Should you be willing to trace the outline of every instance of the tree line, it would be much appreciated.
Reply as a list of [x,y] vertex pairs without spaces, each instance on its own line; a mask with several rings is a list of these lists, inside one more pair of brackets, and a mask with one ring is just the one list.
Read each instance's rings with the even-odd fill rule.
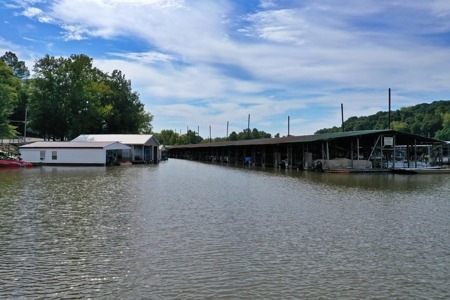
[[13,52],[6,52],[0,59],[0,137],[5,138],[13,137],[24,132],[24,119],[27,112],[27,127],[31,133],[48,140],[62,140],[71,139],[83,133],[104,134],[151,133],[153,116],[145,110],[137,92],[132,90],[131,83],[120,70],[115,70],[110,74],[93,67],[93,59],[83,54],[79,55],[74,54],[66,58],[46,55],[42,58],[36,61],[33,67],[34,78],[29,78],[30,73],[24,62],[19,60]]
[[[434,138],[443,141],[450,141],[450,100],[440,100],[428,104],[424,103],[408,107],[403,107],[399,110],[391,111],[390,116],[390,128],[397,131],[422,136]],[[344,131],[351,131],[389,129],[389,112],[384,112],[380,111],[373,115],[360,117],[353,116],[344,121]],[[342,132],[342,127],[333,126],[335,127],[321,129],[315,132],[315,134]]]
[[[255,139],[272,138],[271,134],[254,128],[253,130],[245,129],[238,133],[234,131],[227,137],[219,137],[208,139],[210,138],[205,139],[198,135],[195,131],[189,130],[184,134],[180,134],[175,131],[171,130],[163,130],[159,133],[154,133],[155,137],[157,138],[160,143],[168,145],[179,145],[196,144],[213,142],[234,141],[251,139]],[[275,137],[279,137],[278,133]]]

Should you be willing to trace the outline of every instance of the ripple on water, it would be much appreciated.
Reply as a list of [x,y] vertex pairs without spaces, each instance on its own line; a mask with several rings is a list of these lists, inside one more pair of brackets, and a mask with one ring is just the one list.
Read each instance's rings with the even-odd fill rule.
[[450,186],[444,176],[342,175],[254,168],[231,167],[171,159],[158,165],[100,168],[43,167],[13,172],[0,172],[0,298],[151,298],[158,299],[227,298],[246,299],[265,298],[330,299],[392,298],[399,299],[444,299],[450,297],[449,202],[447,196]]

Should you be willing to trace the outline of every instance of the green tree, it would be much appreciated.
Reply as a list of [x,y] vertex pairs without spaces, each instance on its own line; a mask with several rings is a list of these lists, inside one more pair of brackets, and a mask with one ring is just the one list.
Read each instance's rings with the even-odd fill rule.
[[31,80],[32,91],[30,97],[30,126],[45,138],[60,139],[73,138],[83,133],[104,133],[108,134],[133,133],[151,133],[153,116],[144,109],[144,105],[140,102],[138,93],[131,90],[131,80],[126,80],[121,71],[116,70],[110,75],[93,67],[93,60],[87,56],[74,54],[67,58],[57,58],[47,55],[36,62],[34,66],[35,78]]
[[5,138],[14,137],[17,133],[16,126],[11,125],[9,119],[13,112],[17,104],[18,99],[18,95],[21,88],[20,80],[14,76],[11,68],[9,67],[1,60],[0,63],[0,137]]
[[8,66],[12,68],[14,76],[20,79],[25,79],[29,77],[30,73],[27,67],[26,66],[24,61],[19,61],[18,58],[15,53],[9,51],[4,54],[6,55],[1,56],[0,59],[5,62]]
[[235,131],[231,132],[231,133],[228,138],[230,141],[236,141],[238,140],[238,136],[236,132]]
[[450,113],[444,113],[442,116],[443,122],[442,126],[443,128],[437,131],[435,137],[437,139],[443,141],[450,141]]
[[126,79],[124,74],[119,70],[114,70],[107,80],[107,84],[112,89],[112,94],[105,99],[113,108],[112,113],[105,121],[105,127],[106,133],[137,133],[142,132],[142,122],[147,121],[147,129],[152,128],[149,125],[153,118],[150,113],[145,112],[144,106],[140,101],[138,93],[131,90],[131,81]]
[[57,58],[47,55],[35,63],[34,68],[35,77],[32,81],[32,92],[30,96],[30,125],[46,139],[64,139],[68,129],[70,107],[68,98],[70,93],[69,86],[70,86],[67,62],[64,58]]
[[159,133],[154,133],[154,135],[161,144],[168,145],[173,145],[175,144],[171,143],[172,136],[176,133],[172,130],[163,130]]
[[409,131],[409,127],[407,123],[405,122],[398,121],[394,121],[392,122],[391,123],[391,129],[402,132],[404,132],[408,133]]
[[24,61],[19,61],[15,53],[8,51],[2,56],[0,58],[5,64],[11,68],[14,76],[21,80],[21,87],[17,91],[17,102],[12,113],[9,118],[12,124],[12,125],[16,126],[18,133],[23,133],[25,128],[24,127],[24,122],[27,106],[28,104],[29,86],[28,80],[25,79],[30,75],[28,68],[26,66]]

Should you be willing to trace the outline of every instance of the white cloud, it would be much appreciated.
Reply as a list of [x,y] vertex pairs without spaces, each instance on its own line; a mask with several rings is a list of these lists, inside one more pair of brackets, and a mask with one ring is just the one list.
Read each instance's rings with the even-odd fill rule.
[[32,18],[33,17],[42,15],[42,13],[43,13],[41,9],[34,7],[29,7],[25,9],[23,13],[24,16]]
[[176,59],[174,56],[162,53],[151,51],[153,52],[131,53],[109,53],[109,55],[125,58],[127,59],[136,61],[142,63],[166,62],[168,62]]
[[247,16],[246,20],[252,23],[251,28],[245,28],[254,34],[255,36],[272,41],[283,43],[290,43],[295,45],[304,44],[304,32],[307,25],[298,10],[294,9],[283,9],[279,10],[274,10],[258,12]]
[[76,40],[82,40],[87,39],[86,33],[87,35],[88,31],[88,30],[80,26],[70,25],[62,25],[62,28],[66,30],[67,31],[63,32],[63,36],[65,41]]
[[265,9],[276,7],[276,4],[271,0],[261,0],[260,3],[260,7],[264,8]]

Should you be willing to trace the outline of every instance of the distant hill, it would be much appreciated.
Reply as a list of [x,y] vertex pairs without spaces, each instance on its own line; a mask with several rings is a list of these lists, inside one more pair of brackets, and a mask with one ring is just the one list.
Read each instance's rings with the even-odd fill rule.
[[[428,104],[424,103],[408,107],[403,107],[399,110],[391,111],[391,129],[402,132],[414,134],[434,138],[440,140],[450,140],[450,100],[441,100]],[[388,129],[389,116],[388,111],[384,112],[380,111],[373,115],[360,117],[351,117],[344,121],[344,127],[345,131],[371,130],[384,129]],[[321,129],[315,132],[316,134],[341,132],[343,128],[334,126],[333,128],[327,128]]]

